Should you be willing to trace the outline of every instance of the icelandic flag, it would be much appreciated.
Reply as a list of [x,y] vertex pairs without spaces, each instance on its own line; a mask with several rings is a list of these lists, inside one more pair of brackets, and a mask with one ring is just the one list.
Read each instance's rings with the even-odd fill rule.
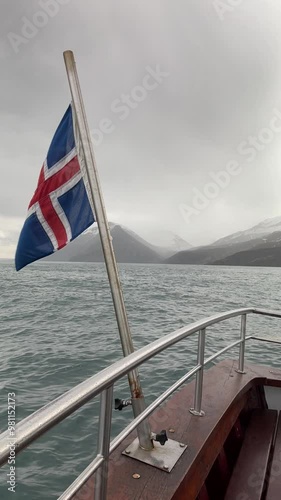
[[79,135],[76,131],[74,111],[70,105],[57,129],[40,173],[37,188],[29,205],[26,219],[20,235],[15,258],[15,263],[17,271],[29,264],[48,255],[62,248],[89,227],[95,220],[89,189]]

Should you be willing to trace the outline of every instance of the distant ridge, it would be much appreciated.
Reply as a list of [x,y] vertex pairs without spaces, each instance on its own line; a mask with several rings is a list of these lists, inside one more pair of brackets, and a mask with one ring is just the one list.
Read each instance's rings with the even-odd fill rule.
[[237,266],[251,266],[274,267],[281,267],[281,247],[265,247],[263,248],[258,248],[246,251],[239,252],[224,259],[214,262],[214,265]]
[[177,253],[166,260],[166,263],[173,264],[183,264],[234,265],[281,266],[281,242],[281,217],[275,217],[264,221],[244,231],[237,232],[216,241],[212,244]]
[[[110,229],[113,240],[113,244],[117,262],[124,263],[161,263],[166,258],[174,253],[174,249],[158,247],[150,243],[131,230],[123,226],[110,222]],[[103,262],[104,259],[97,225],[94,225],[84,233],[64,248],[48,257],[47,260],[52,261],[61,261],[72,262],[76,261],[87,262]],[[181,240],[183,244],[188,245],[188,243]]]
[[[249,229],[231,234],[214,242],[213,244],[175,252],[175,247],[159,247],[150,243],[133,231],[119,224],[110,223],[110,226],[117,262],[126,263],[161,264],[159,263],[177,264],[212,265],[267,266],[281,266],[281,217],[275,217],[264,221]],[[96,224],[66,247],[46,259],[50,261],[83,262],[104,262],[103,254]],[[190,245],[172,232],[172,242],[174,237],[176,248]]]
[[[155,251],[143,240],[143,241],[131,232],[116,224],[115,223],[111,229],[111,233],[117,262],[124,263],[160,263],[162,259],[159,254]],[[79,250],[79,254],[72,256],[70,260],[75,261],[81,260],[86,262],[90,261],[103,262],[104,258],[99,235],[97,232],[93,237],[89,231],[85,236],[87,239],[87,245],[85,244]],[[83,243],[82,237],[79,244]]]
[[240,243],[261,237],[266,236],[275,232],[281,231],[281,217],[276,217],[267,219],[252,227],[246,230],[234,233],[228,236],[222,238],[213,243],[212,246],[223,246],[236,243]]
[[213,262],[214,265],[225,265],[266,266],[277,267],[281,266],[281,231],[276,231],[269,235],[265,236],[261,239],[252,241],[257,243],[250,249],[234,253],[233,253],[227,257]]

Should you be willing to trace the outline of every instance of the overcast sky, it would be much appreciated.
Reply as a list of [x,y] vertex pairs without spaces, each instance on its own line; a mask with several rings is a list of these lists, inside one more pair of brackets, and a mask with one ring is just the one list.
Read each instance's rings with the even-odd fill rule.
[[[53,134],[70,100],[62,53],[71,48],[75,54],[91,130],[109,219],[124,224],[142,235],[157,240],[157,231],[171,230],[195,245],[210,242],[229,233],[246,228],[266,218],[281,215],[281,6],[280,0],[173,0],[56,0],[2,0],[0,10],[1,35],[0,44],[1,69],[0,86],[1,127],[0,134],[0,257],[11,256]],[[107,132],[102,134],[100,127],[107,118]]]

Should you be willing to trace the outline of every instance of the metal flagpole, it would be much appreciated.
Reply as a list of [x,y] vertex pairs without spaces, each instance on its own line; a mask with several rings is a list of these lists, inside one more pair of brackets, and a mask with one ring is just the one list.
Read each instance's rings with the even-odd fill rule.
[[[87,173],[96,219],[98,226],[110,285],[124,357],[134,352],[134,349],[126,312],[118,271],[109,228],[98,175],[94,153],[84,105],[75,62],[74,56],[72,51],[67,51],[63,54],[74,108],[85,160]],[[133,411],[136,418],[145,408],[145,402],[139,378],[138,370],[134,370],[128,374],[129,383],[131,392]],[[153,448],[150,426],[146,419],[138,428],[138,437],[140,445],[143,449],[150,450]]]

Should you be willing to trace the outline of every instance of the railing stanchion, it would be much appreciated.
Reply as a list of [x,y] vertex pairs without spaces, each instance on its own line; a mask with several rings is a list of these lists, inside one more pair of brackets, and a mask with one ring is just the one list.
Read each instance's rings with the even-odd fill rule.
[[237,372],[241,374],[245,374],[246,373],[244,369],[245,351],[245,347],[246,327],[246,321],[247,315],[242,313],[241,318],[241,340],[239,354],[239,364]]
[[101,392],[100,405],[99,425],[98,444],[98,456],[104,457],[104,461],[97,471],[95,475],[95,494],[94,496],[95,500],[106,500],[107,494],[108,466],[110,443],[111,431],[112,411],[113,389],[113,385]]
[[193,415],[200,416],[204,416],[205,412],[201,410],[202,401],[203,379],[204,372],[204,368],[205,346],[205,340],[206,328],[199,330],[198,343],[197,362],[201,367],[199,371],[197,372],[196,377],[195,389],[194,408],[191,408],[190,411]]

